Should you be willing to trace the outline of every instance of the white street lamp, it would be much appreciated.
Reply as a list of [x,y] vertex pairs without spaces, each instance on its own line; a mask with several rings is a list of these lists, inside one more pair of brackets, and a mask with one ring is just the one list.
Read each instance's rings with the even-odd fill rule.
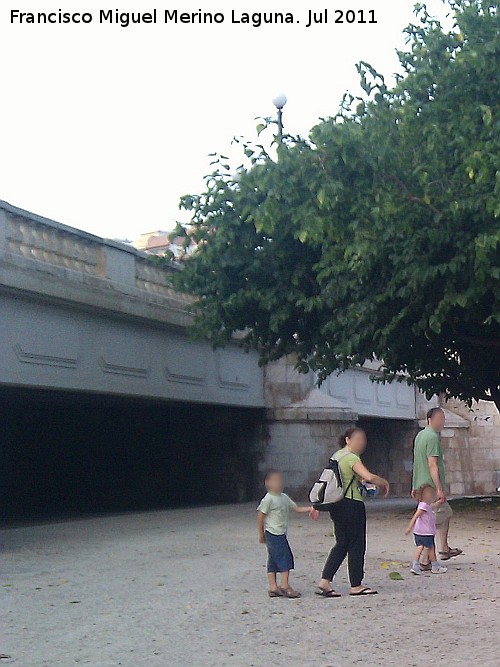
[[272,101],[274,105],[278,111],[278,145],[281,145],[282,141],[283,134],[283,130],[282,111],[287,101],[287,97],[283,92],[274,97]]
[[272,101],[274,106],[278,109],[282,109],[285,105],[287,101],[287,96],[283,93],[281,93],[274,97]]

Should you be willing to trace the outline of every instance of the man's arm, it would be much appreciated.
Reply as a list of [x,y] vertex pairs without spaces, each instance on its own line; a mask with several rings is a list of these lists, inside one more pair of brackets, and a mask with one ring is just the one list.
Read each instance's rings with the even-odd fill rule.
[[446,498],[440,478],[438,464],[437,459],[438,461],[438,456],[428,456],[428,462],[430,474],[436,488],[438,501],[445,502]]
[[257,521],[259,536],[259,542],[261,543],[265,543],[265,530],[264,525],[265,519],[265,515],[262,511],[258,511],[257,517]]

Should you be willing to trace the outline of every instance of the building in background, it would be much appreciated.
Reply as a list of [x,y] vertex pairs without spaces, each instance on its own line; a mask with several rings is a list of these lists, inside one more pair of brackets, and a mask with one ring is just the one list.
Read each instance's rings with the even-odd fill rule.
[[[171,232],[161,230],[157,230],[141,234],[132,244],[136,248],[149,254],[153,254],[158,256],[169,255],[174,259],[181,260],[184,255],[184,246],[185,238],[180,236],[170,239]],[[196,244],[191,240],[188,249],[188,255],[196,248]]]

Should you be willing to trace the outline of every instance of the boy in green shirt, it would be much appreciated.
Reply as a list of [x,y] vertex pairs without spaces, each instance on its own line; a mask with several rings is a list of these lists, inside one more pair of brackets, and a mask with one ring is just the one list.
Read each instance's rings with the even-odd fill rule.
[[[269,597],[280,597],[297,598],[301,596],[289,585],[289,571],[294,568],[293,555],[286,536],[288,524],[289,510],[302,513],[312,511],[313,507],[300,507],[287,495],[283,493],[284,483],[283,472],[275,470],[270,470],[264,479],[267,492],[258,507],[258,519],[259,541],[266,544],[268,553],[267,569],[269,584]],[[277,572],[281,574],[281,581],[279,587],[277,581]]]

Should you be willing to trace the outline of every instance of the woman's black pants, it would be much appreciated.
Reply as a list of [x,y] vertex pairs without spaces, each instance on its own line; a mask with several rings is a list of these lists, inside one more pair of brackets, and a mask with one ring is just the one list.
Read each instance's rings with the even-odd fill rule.
[[351,587],[356,587],[362,584],[364,573],[364,564],[366,548],[366,513],[364,501],[345,498],[336,504],[330,515],[334,525],[336,543],[330,552],[323,570],[322,578],[331,581],[347,555],[348,558],[348,569]]

